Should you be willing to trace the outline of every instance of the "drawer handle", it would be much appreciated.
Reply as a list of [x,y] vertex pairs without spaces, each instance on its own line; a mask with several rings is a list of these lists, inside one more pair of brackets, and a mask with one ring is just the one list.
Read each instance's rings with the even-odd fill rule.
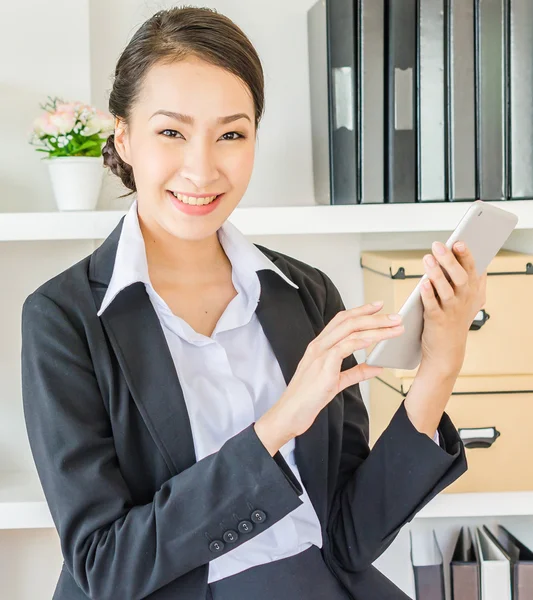
[[490,318],[490,314],[489,314],[482,308],[477,314],[470,328],[471,331],[477,331],[482,328],[485,324]]
[[462,428],[458,429],[459,435],[464,444],[465,448],[471,449],[476,448],[490,448],[496,440],[501,434],[495,427],[487,427],[483,428]]

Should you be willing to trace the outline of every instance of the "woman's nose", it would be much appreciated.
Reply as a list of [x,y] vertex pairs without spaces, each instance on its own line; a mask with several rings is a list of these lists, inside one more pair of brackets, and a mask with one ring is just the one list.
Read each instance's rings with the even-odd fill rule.
[[207,189],[212,182],[216,181],[219,177],[219,172],[216,163],[216,158],[214,149],[210,148],[208,144],[200,141],[188,143],[184,151],[181,170],[181,177],[190,180],[199,189]]

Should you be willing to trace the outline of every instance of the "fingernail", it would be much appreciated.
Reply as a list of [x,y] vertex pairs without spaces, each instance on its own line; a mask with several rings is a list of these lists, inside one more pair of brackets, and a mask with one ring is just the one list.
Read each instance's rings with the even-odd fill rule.
[[442,243],[438,242],[434,242],[433,247],[437,254],[444,255],[446,251],[446,249],[444,245]]
[[465,245],[463,242],[459,242],[455,244],[455,248],[460,252],[463,252],[465,249]]
[[395,321],[400,321],[402,317],[398,314],[389,314],[388,317],[390,320]]
[[436,262],[435,258],[431,255],[426,255],[424,258],[424,260],[428,267],[432,267],[431,268],[436,266]]
[[376,301],[372,302],[372,305],[375,306],[379,306],[383,304],[383,301],[381,300]]

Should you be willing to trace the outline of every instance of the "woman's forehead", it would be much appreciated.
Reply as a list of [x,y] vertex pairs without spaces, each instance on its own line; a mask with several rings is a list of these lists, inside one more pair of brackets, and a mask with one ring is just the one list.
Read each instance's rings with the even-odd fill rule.
[[247,85],[236,76],[222,68],[194,58],[168,64],[156,64],[148,72],[145,79],[142,92],[139,98],[150,118],[158,110],[179,112],[203,120],[209,120],[215,123],[221,117],[241,113],[246,113],[253,118],[253,100]]

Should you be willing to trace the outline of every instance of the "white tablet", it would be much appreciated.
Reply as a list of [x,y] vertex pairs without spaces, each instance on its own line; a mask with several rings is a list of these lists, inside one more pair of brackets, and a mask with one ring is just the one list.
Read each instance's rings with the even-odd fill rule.
[[[517,215],[482,201],[477,201],[472,203],[446,243],[447,248],[451,248],[456,241],[464,241],[474,258],[477,272],[482,274],[505,243],[518,222]],[[420,286],[428,275],[424,275],[399,311],[403,319],[404,333],[398,337],[380,341],[372,350],[366,361],[367,365],[411,370],[419,366],[422,356],[421,341],[424,321],[423,316],[424,309],[420,293]]]

